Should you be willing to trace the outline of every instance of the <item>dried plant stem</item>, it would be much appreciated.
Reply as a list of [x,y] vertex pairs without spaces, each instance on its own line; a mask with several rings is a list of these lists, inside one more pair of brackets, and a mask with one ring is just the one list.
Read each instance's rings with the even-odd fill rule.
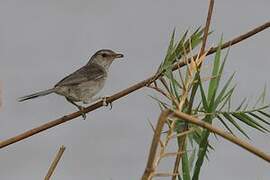
[[181,119],[193,124],[194,124],[207,129],[212,132],[224,138],[241,147],[252,153],[257,156],[263,159],[268,162],[270,162],[270,155],[269,155],[254,147],[248,143],[230,134],[203,121],[187,114],[178,111],[174,111],[174,114],[172,114],[178,118],[182,118]]
[[146,168],[142,177],[142,180],[151,180],[154,175],[156,166],[155,168],[156,157],[158,146],[159,144],[162,131],[163,128],[168,116],[170,112],[169,110],[166,110],[162,112],[160,116],[157,124],[156,127],[152,142],[148,158],[148,160]]
[[214,4],[214,0],[210,0],[209,6],[208,8],[208,12],[206,21],[206,25],[205,26],[203,39],[202,44],[199,55],[200,55],[200,56],[204,54],[206,45],[209,32],[211,20],[212,15],[213,11]]
[[[205,51],[205,49],[209,32],[211,21],[212,14],[213,12],[214,4],[214,0],[210,0],[208,10],[207,19],[206,17],[206,22],[204,30],[204,34],[202,44],[199,55],[199,59],[204,55]],[[180,164],[183,154],[178,154],[176,157],[174,165],[173,173],[175,174],[179,174],[179,168]],[[178,137],[178,152],[180,152],[184,151],[185,144],[186,142],[186,135],[182,137]],[[188,125],[186,125],[184,129],[179,133],[185,133],[183,132],[188,131]],[[190,104],[190,108],[192,108],[193,100],[191,100]],[[172,180],[176,180],[176,177],[178,176],[172,176]],[[201,64],[199,64],[198,67],[199,69],[201,66]],[[197,88],[193,86],[192,88],[196,88],[195,90],[195,92]]]
[[58,152],[51,165],[44,179],[45,180],[49,180],[53,173],[56,167],[64,152],[66,148],[63,146],[61,146]]
[[[29,137],[53,127],[71,120],[81,116],[81,113],[82,112],[78,111],[65,116],[64,116],[60,118],[49,122],[20,134],[0,142],[0,148],[2,148],[14,143],[15,143]],[[111,103],[137,90],[149,85],[159,77],[155,75],[140,82],[133,85],[128,88],[121,91],[107,98],[107,103]],[[250,31],[231,40],[227,42],[222,45],[222,48],[226,48],[230,46],[240,42],[266,29],[270,27],[270,22],[266,22],[266,23]],[[102,100],[101,100],[92,105],[85,108],[83,112],[86,113],[90,112],[94,110],[103,106],[103,104]],[[175,70],[182,67],[186,65],[186,63],[184,62],[180,62],[174,66],[173,70]],[[208,51],[207,55],[213,54],[217,49],[217,47],[213,47]]]

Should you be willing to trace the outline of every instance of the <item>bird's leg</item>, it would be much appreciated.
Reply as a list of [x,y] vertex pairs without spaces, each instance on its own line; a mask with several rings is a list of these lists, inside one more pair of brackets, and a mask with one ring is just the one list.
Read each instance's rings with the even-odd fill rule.
[[110,102],[111,103],[106,102],[108,101],[108,97],[104,96],[106,97],[99,97],[92,99],[92,102],[96,102],[97,101],[102,100],[102,105],[105,106],[111,105],[110,106],[110,111],[112,108],[112,103]]
[[67,101],[76,106],[81,112],[82,116],[85,121],[86,118],[86,114],[83,112],[84,108],[84,107],[77,104],[73,101],[66,97]]
[[112,102],[109,102],[108,104],[108,97],[102,97],[101,100],[102,98],[102,102],[103,106],[107,106],[110,105],[110,111],[112,108]]

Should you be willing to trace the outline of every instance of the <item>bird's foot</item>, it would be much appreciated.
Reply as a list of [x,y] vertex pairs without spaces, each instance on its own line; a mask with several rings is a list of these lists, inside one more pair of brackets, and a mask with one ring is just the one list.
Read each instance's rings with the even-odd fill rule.
[[84,111],[85,108],[82,106],[78,106],[78,108],[80,111],[83,118],[84,121],[86,118],[86,113]]
[[107,106],[110,105],[110,111],[112,108],[112,104],[110,101],[108,104],[108,97],[104,97],[100,98],[102,99],[102,104],[103,106]]

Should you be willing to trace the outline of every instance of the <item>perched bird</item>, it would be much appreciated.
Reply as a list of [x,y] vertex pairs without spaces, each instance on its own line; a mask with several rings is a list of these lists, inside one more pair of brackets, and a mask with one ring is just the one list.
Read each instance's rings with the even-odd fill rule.
[[[88,104],[98,99],[98,98],[95,99],[93,98],[103,87],[107,78],[109,68],[113,61],[118,58],[122,58],[124,54],[115,53],[114,51],[107,49],[103,49],[96,52],[90,59],[86,65],[64,78],[56,84],[53,88],[28,95],[18,98],[19,102],[38,97],[47,95],[53,93],[64,96],[67,100],[69,102],[76,106],[79,110],[83,110],[83,107],[77,104],[76,102],[83,102],[84,104]],[[103,98],[103,105],[107,105],[106,98]],[[85,120],[86,116],[82,111],[82,115]]]

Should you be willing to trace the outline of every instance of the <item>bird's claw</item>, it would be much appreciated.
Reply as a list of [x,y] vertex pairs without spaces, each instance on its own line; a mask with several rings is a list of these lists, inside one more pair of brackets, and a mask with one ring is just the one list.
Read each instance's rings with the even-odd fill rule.
[[84,107],[82,106],[78,106],[79,109],[83,118],[84,121],[86,118],[86,113],[84,113]]
[[112,104],[110,101],[108,104],[108,97],[102,97],[102,104],[103,106],[107,106],[110,105],[110,111],[112,108]]

